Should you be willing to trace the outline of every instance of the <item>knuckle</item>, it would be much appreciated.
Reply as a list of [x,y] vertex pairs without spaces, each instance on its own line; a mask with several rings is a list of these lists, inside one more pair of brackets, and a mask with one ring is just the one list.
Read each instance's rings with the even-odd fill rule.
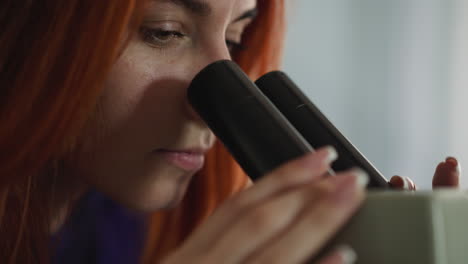
[[287,182],[294,178],[294,175],[300,172],[301,170],[299,169],[290,162],[286,162],[286,163],[274,169],[267,174],[268,177],[273,177],[275,181],[283,182]]
[[[333,194],[334,186],[330,184],[319,184],[314,186],[312,191],[313,197],[309,200],[308,205],[309,210],[307,210],[307,213],[303,214],[304,220],[308,221],[315,225],[320,225],[329,222],[331,218],[337,217],[335,214],[337,211],[335,206],[329,204],[332,200],[325,198]],[[326,213],[317,213],[317,210],[326,210]]]
[[280,224],[276,218],[274,212],[269,208],[265,206],[262,206],[255,209],[249,213],[249,216],[245,224],[245,228],[247,229],[247,232],[264,233],[268,233],[272,232],[278,228]]
[[273,183],[273,185],[281,187],[282,186],[289,186],[297,182],[297,177],[295,177],[297,173],[293,170],[280,169],[271,173],[270,176]]
[[331,213],[325,214],[314,214],[310,213],[305,215],[304,217],[308,218],[306,220],[307,225],[316,226],[320,226],[325,229],[328,228],[329,225],[333,223],[336,218],[335,213],[333,210]]
[[[312,194],[315,199],[319,199],[331,193],[334,188],[335,187],[331,184],[327,182],[321,182],[312,186],[312,190],[311,192]],[[337,177],[339,177],[338,175]]]
[[226,206],[228,211],[235,213],[233,214],[238,214],[243,211],[250,206],[251,202],[251,201],[244,196],[240,195],[240,196],[233,198],[229,200],[225,203],[225,207]]

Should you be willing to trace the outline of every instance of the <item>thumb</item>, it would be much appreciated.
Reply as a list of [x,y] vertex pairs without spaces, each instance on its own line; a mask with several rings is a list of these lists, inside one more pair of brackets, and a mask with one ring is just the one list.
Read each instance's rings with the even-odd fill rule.
[[432,183],[433,188],[442,187],[459,187],[459,180],[461,173],[461,167],[459,163],[456,158],[452,157],[447,157],[445,161],[438,164],[435,171]]

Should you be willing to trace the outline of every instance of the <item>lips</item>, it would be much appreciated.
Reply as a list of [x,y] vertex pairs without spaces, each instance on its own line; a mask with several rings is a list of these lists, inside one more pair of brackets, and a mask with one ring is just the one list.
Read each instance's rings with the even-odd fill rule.
[[204,164],[206,150],[174,150],[160,149],[155,152],[160,155],[167,161],[171,164],[184,170],[189,172],[193,172],[198,170],[202,168]]

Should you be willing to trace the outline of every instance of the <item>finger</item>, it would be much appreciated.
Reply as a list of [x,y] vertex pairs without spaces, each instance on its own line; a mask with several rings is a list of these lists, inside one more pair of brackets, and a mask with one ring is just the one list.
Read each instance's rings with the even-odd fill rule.
[[416,190],[416,186],[414,182],[409,178],[407,177],[396,176],[398,175],[394,176],[390,179],[390,185],[393,189],[412,190]]
[[445,161],[440,163],[436,168],[432,182],[433,188],[444,187],[459,187],[459,180],[461,172],[461,167],[459,163],[456,158],[451,157],[447,157]]
[[391,177],[389,184],[390,182],[390,186],[394,189],[404,189],[405,187],[405,180],[400,176],[396,176],[398,175]]
[[327,256],[319,260],[316,264],[352,264],[356,262],[357,256],[355,252],[351,247],[346,245],[343,245],[338,247],[335,251]]
[[414,182],[408,177],[405,177],[405,180],[406,184],[408,187],[407,189],[411,191],[415,191],[417,187],[416,186]]
[[[309,186],[303,186],[272,197],[253,208],[244,211],[241,215],[236,217],[237,221],[233,222],[228,229],[224,229],[222,238],[218,240],[216,244],[209,247],[215,253],[211,256],[213,260],[222,258],[224,263],[243,263],[245,259],[269,240],[272,239],[291,224],[296,219],[298,215],[306,206],[311,196],[319,194]],[[322,184],[325,189],[329,185]],[[232,245],[236,245],[234,249]]]
[[314,153],[308,154],[298,159],[291,161],[270,173],[261,179],[253,186],[245,190],[225,203],[210,217],[204,223],[189,239],[186,244],[190,246],[190,241],[197,241],[191,250],[204,250],[212,246],[212,241],[221,236],[232,225],[234,221],[244,216],[245,212],[265,199],[286,190],[313,182],[321,178],[330,167],[330,163],[337,159],[337,153],[335,149],[331,147],[325,147],[318,150]]
[[[210,246],[214,253],[213,260],[223,256],[223,263],[234,263],[245,262],[245,258],[249,256],[273,239],[286,229],[290,227],[299,214],[306,208],[310,207],[311,199],[329,194],[334,188],[334,186],[347,179],[346,174],[341,176],[327,178],[319,183],[314,183],[308,186],[304,186],[299,189],[295,189],[266,201],[245,213],[243,218],[235,223],[228,230],[224,230],[223,238],[215,245]],[[271,263],[261,259],[260,263]],[[236,245],[234,249],[232,245]],[[316,201],[311,202],[316,204]]]
[[327,172],[330,167],[330,164],[337,159],[338,155],[336,151],[333,147],[325,147],[320,149],[316,152],[295,160],[286,164],[275,170],[255,183],[255,187],[245,191],[242,195],[237,198],[233,199],[234,203],[243,208],[245,204],[251,204],[262,200],[276,193],[298,186],[304,185],[319,179]]
[[357,209],[364,198],[364,190],[368,180],[367,175],[363,172],[354,171],[334,178],[335,184],[332,189],[320,196],[308,202],[308,206],[303,210],[295,222],[287,229],[277,235],[275,240],[264,246],[260,252],[257,252],[248,259],[253,263],[302,263],[317,253],[317,252],[337,231],[351,216]]

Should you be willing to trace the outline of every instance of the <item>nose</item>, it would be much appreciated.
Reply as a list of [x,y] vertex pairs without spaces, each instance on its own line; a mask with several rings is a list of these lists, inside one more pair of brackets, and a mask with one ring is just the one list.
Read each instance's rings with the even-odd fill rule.
[[222,39],[217,41],[212,45],[207,45],[200,50],[199,57],[195,65],[194,70],[196,71],[194,75],[210,64],[216,61],[223,60],[230,60],[231,56],[225,40]]
[[[222,60],[231,60],[231,56],[228,48],[225,41],[224,40],[220,41],[216,41],[215,45],[205,46],[197,56],[197,63],[194,63],[192,79],[204,68],[210,64],[217,61]],[[188,114],[191,119],[205,126],[205,124],[201,118],[198,114],[193,108],[185,97],[185,103]]]

